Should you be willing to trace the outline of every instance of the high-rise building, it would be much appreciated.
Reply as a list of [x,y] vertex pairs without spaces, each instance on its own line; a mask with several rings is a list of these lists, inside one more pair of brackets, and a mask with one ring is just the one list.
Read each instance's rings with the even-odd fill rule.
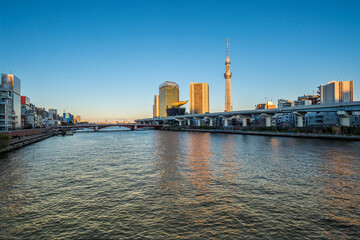
[[79,115],[78,114],[75,118],[75,123],[77,123],[81,122],[81,116]]
[[64,122],[70,123],[72,121],[72,117],[71,113],[68,113],[64,112],[63,115]]
[[54,120],[58,120],[57,115],[57,109],[50,109],[48,110],[49,114],[49,119]]
[[8,93],[12,96],[8,96],[7,99],[11,102],[11,106],[8,102],[6,105],[8,111],[10,107],[12,112],[11,115],[12,128],[21,128],[21,82],[19,78],[12,74],[1,74],[1,88],[5,91],[9,91]]
[[353,100],[353,91],[354,85],[352,80],[350,81],[338,81],[340,82],[332,81],[327,83],[329,84],[321,85],[319,87],[320,99],[320,103],[323,104],[330,104],[346,102],[352,102]]
[[232,111],[231,96],[231,80],[232,74],[230,71],[230,64],[228,46],[228,39],[226,39],[227,47],[227,55],[225,64],[226,68],[226,71],[224,75],[226,83],[225,90],[225,106],[224,110],[225,112],[229,112]]
[[159,86],[159,116],[162,117],[166,117],[167,115],[166,109],[171,108],[173,103],[175,102],[179,102],[179,85],[174,82],[166,81]]
[[159,95],[155,95],[154,97],[153,112],[153,116],[154,118],[159,117],[160,113],[159,115]]
[[30,128],[34,127],[34,115],[36,115],[32,111],[30,100],[30,98],[25,96],[21,96],[21,128]]
[[209,112],[209,87],[208,83],[196,83],[192,82],[191,84],[190,82],[190,113],[193,114],[202,114],[208,112]]

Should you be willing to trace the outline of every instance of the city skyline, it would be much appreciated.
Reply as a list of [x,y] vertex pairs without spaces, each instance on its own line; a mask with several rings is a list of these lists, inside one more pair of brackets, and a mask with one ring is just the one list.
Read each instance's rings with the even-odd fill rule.
[[174,80],[180,87],[180,99],[189,99],[189,85],[192,81],[209,83],[210,112],[221,112],[224,107],[224,42],[227,37],[231,40],[231,70],[235,74],[232,80],[232,110],[251,109],[266,98],[275,102],[279,99],[293,100],[306,93],[311,94],[317,91],[317,87],[332,80],[343,81],[354,80],[354,102],[359,100],[360,73],[358,69],[360,62],[359,34],[360,17],[356,14],[360,4],[355,1],[335,1],[324,4],[320,2],[283,3],[277,2],[230,2],[227,7],[213,1],[207,4],[186,2],[182,4],[153,2],[118,3],[109,1],[105,6],[92,2],[85,5],[80,2],[49,3],[12,1],[3,4],[5,10],[1,17],[1,35],[10,37],[1,37],[0,72],[14,74],[22,80],[22,95],[29,96],[38,107],[55,108],[59,111],[73,112],[91,121],[145,118],[152,116],[153,99],[160,83]]

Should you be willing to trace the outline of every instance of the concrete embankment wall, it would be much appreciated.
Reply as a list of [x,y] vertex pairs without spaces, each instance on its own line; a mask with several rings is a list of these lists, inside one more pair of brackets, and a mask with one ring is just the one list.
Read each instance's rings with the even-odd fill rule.
[[[0,154],[12,151],[14,150],[25,146],[42,140],[48,138],[55,135],[53,126],[48,128],[31,129],[10,131],[6,132],[1,132],[1,135],[6,138],[2,138],[3,143],[2,141],[0,149]],[[8,140],[6,140],[7,136]]]
[[47,128],[39,128],[31,129],[15,130],[11,131],[1,132],[2,135],[5,136],[9,137],[11,139],[17,137],[22,137],[34,135],[37,135],[45,133],[53,129],[53,127],[49,127]]
[[45,139],[51,137],[55,135],[53,133],[49,133],[47,134],[43,134],[35,135],[21,139],[17,139],[13,141],[10,142],[9,146],[8,146],[4,148],[0,149],[0,154],[6,153],[20,148],[31,144]]
[[328,134],[324,134],[302,133],[289,133],[271,132],[249,131],[233,130],[211,129],[188,129],[184,128],[186,129],[163,129],[161,130],[179,131],[200,132],[216,133],[231,134],[253,135],[267,136],[286,137],[310,138],[323,139],[345,140],[360,141],[360,136],[354,135],[346,135]]

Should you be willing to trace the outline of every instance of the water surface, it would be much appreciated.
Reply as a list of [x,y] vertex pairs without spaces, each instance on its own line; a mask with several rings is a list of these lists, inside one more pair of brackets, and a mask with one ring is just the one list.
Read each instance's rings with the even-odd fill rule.
[[201,133],[160,131],[122,131],[116,132],[78,133],[73,136],[53,137],[23,148],[0,157],[0,238],[19,238],[34,239],[51,238],[82,239],[86,238],[141,239],[297,239],[355,239],[360,237],[360,142],[304,139]]

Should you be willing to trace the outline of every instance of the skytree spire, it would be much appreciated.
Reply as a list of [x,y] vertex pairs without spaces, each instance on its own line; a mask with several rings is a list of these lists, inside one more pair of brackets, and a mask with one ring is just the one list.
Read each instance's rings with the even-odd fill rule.
[[226,68],[226,71],[224,75],[226,84],[225,89],[225,107],[224,111],[227,112],[228,112],[232,111],[231,100],[231,80],[232,74],[230,71],[230,63],[228,45],[228,39],[226,39],[227,47],[227,55],[225,64]]
[[226,39],[227,47],[227,57],[229,57],[228,43],[228,39]]

